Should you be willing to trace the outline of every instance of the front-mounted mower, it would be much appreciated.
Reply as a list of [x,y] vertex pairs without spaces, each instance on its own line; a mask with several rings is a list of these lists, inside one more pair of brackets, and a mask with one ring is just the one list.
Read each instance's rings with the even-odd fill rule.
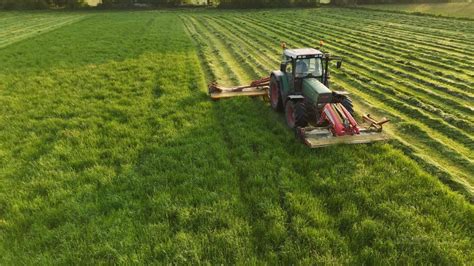
[[273,71],[270,76],[254,81],[250,85],[227,88],[221,87],[214,83],[209,86],[209,94],[213,100],[239,96],[264,97],[270,101],[271,108],[278,112],[284,112],[288,127],[295,129],[297,134],[305,144],[312,148],[321,147],[342,143],[355,144],[386,140],[387,136],[382,131],[382,125],[390,120],[384,119],[378,122],[369,115],[364,115],[362,123],[358,123],[354,117],[354,111],[351,99],[346,91],[330,91],[329,86],[329,63],[336,60],[338,69],[342,66],[342,59],[312,48],[288,49],[284,46],[280,70]]

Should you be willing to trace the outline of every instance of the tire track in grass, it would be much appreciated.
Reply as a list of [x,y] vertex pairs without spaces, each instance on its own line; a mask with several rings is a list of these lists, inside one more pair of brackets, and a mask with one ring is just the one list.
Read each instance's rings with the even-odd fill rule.
[[[255,244],[258,248],[263,257],[268,250],[267,245],[274,246],[270,249],[277,251],[281,248],[277,244],[276,247],[273,239],[275,238],[279,239],[278,242],[282,242],[284,238],[277,236],[282,234],[286,235],[285,231],[291,234],[291,231],[288,231],[288,228],[282,231],[285,227],[282,223],[286,220],[291,220],[288,214],[280,216],[286,212],[285,201],[281,195],[277,200],[273,195],[268,195],[268,198],[273,198],[273,200],[267,202],[263,209],[256,208],[260,210],[252,210],[256,207],[249,207],[252,214],[250,215],[252,223],[256,224],[254,229],[254,233],[256,240]],[[252,182],[246,174],[240,173],[241,181],[242,186],[241,189],[244,201],[247,202],[248,206],[254,206],[259,204],[251,196],[243,191],[247,191],[244,185],[249,183],[250,186],[260,186],[260,184],[252,184]],[[228,111],[243,108],[239,102],[239,107],[228,107],[229,103],[225,103],[226,107],[220,106],[217,108],[220,110],[228,108]],[[279,206],[281,211],[277,211],[278,215],[275,217],[275,213],[269,213],[267,209],[271,209],[278,210],[271,206]],[[243,56],[238,54],[237,55],[236,51],[230,45],[228,50],[238,58]],[[274,230],[269,237],[263,237],[264,233],[262,230]],[[264,221],[263,224],[254,218],[251,217],[262,217]],[[276,194],[282,195],[284,194],[281,190],[279,193],[273,193]],[[214,29],[211,25],[206,24],[210,29]],[[224,121],[223,127],[229,127]],[[225,120],[226,116],[222,117],[219,118]],[[231,151],[235,149],[235,147],[231,147]],[[232,138],[232,135],[228,135],[229,138]],[[274,228],[272,229],[267,229],[267,227]],[[280,190],[275,188],[272,190]],[[273,224],[276,220],[277,224]],[[264,243],[260,243],[263,239]],[[231,130],[230,131],[235,132],[235,130]],[[220,34],[217,38],[221,37]]]
[[[218,124],[217,130],[222,137],[223,142],[222,146],[228,151],[225,157],[229,165],[227,173],[239,179],[241,177],[235,169],[235,158],[229,151],[233,150],[229,141],[231,135],[224,122],[225,111],[223,115],[220,110],[216,115],[212,116],[216,119],[216,124]],[[190,36],[196,43],[198,50],[206,49],[207,45],[212,42],[211,47],[215,47],[215,46],[207,34],[205,40],[202,39],[203,33],[199,31],[200,27],[196,27],[198,19],[192,15],[192,21],[189,15],[185,16],[181,16],[181,19],[186,27]],[[211,80],[220,80],[216,78],[216,72],[218,64],[211,64],[210,62],[218,60],[223,58],[217,58],[215,54],[211,53],[205,53],[201,52],[202,57],[200,58],[208,71],[208,77]],[[242,198],[242,182],[237,179],[235,186],[239,191],[239,197],[242,202],[247,223],[250,225],[249,230],[253,230],[253,225],[248,213],[249,213],[248,206]],[[252,239],[251,251],[255,251],[255,240]],[[215,108],[216,103],[212,103],[212,108]],[[206,101],[208,101],[208,96],[204,95]],[[214,55],[213,58],[209,58],[210,55]],[[213,131],[215,129],[209,129]]]
[[3,27],[4,26],[0,32],[0,36],[2,39],[5,38],[10,35],[17,35],[20,33],[25,32],[29,32],[33,31],[30,29],[41,28],[45,25],[52,24],[56,22],[55,20],[61,21],[63,19],[53,18],[36,18],[33,20],[28,21],[16,22],[10,24],[12,25],[7,25],[3,24]]
[[[181,245],[185,245],[182,250],[175,251],[172,245],[170,251],[176,252],[178,256],[168,262],[181,263],[188,261],[228,262],[241,263],[254,261],[253,249],[249,238],[250,226],[245,219],[244,207],[239,199],[238,183],[228,152],[225,148],[226,140],[224,133],[220,128],[215,129],[215,124],[219,123],[210,112],[212,105],[205,94],[199,90],[204,84],[200,81],[196,84],[196,80],[202,80],[202,71],[194,71],[188,75],[189,83],[178,88],[188,88],[188,91],[178,92],[166,89],[162,93],[169,96],[160,97],[157,108],[163,115],[163,119],[171,121],[170,126],[179,132],[160,130],[166,135],[159,135],[155,136],[156,141],[163,144],[158,155],[168,150],[175,156],[180,158],[176,160],[162,156],[155,157],[161,167],[154,166],[149,168],[164,176],[169,172],[165,185],[170,194],[175,196],[172,200],[168,199],[172,204],[166,210],[170,225],[174,226],[175,242],[177,249]],[[188,257],[194,248],[189,241],[189,237],[198,241],[202,241],[202,254],[196,253],[197,257]],[[187,161],[185,175],[191,179],[183,179],[177,174],[175,168],[166,165],[172,165]],[[190,62],[173,74],[178,76],[187,69],[199,69],[196,58],[191,58]],[[157,125],[163,128],[162,122],[157,121]],[[172,111],[178,109],[183,111],[178,113]],[[178,146],[180,151],[173,152]],[[151,154],[157,154],[152,149]],[[158,257],[158,261],[164,261]],[[167,75],[166,80],[171,76]]]

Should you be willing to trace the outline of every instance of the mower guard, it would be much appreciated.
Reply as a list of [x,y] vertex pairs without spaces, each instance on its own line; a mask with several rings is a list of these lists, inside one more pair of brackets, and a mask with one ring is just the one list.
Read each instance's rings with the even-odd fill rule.
[[224,98],[228,98],[242,96],[259,97],[257,96],[267,97],[268,95],[269,84],[270,78],[261,78],[263,79],[256,80],[252,82],[248,85],[233,87],[223,87],[219,86],[216,82],[211,83],[208,88],[209,95],[212,99],[216,100]]
[[334,136],[330,130],[323,128],[300,128],[298,133],[301,138],[305,144],[311,148],[317,148],[339,144],[359,144],[368,143],[387,140],[389,139],[387,135],[381,132],[366,131],[362,130],[359,134],[352,135],[338,136]]
[[359,125],[360,127],[359,134],[339,136],[335,136],[328,127],[311,127],[297,128],[297,134],[308,147],[313,148],[317,148],[339,144],[357,144],[370,143],[380,141],[384,141],[390,139],[389,136],[382,132],[382,125],[390,121],[388,119],[384,119],[381,121],[376,121],[369,115],[363,115],[365,124]]

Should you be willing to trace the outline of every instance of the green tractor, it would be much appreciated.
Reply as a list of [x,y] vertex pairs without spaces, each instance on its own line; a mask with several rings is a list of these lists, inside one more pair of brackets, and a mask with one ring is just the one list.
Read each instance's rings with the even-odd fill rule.
[[269,77],[254,81],[249,85],[230,88],[219,87],[215,82],[209,86],[209,92],[212,99],[218,99],[239,96],[261,96],[269,100],[273,110],[280,112],[284,111],[288,127],[295,129],[297,133],[306,144],[311,147],[320,147],[340,143],[365,143],[387,139],[386,135],[382,133],[382,125],[390,120],[375,121],[368,115],[363,116],[364,124],[356,123],[352,102],[345,91],[330,91],[329,86],[329,65],[332,60],[337,62],[337,68],[341,67],[343,60],[339,57],[333,57],[329,54],[313,48],[303,48],[299,49],[284,49],[280,69],[272,72]]
[[337,60],[337,68],[341,68],[342,59],[333,57],[318,50],[311,48],[304,48],[302,49],[285,49],[283,55],[279,71],[273,71],[270,76],[269,91],[269,97],[271,106],[274,110],[279,111],[285,110],[288,126],[291,128],[300,127],[305,127],[309,124],[316,124],[320,117],[321,111],[327,103],[340,102],[353,115],[353,108],[351,100],[346,96],[347,92],[332,92],[329,88],[329,62],[333,60]]

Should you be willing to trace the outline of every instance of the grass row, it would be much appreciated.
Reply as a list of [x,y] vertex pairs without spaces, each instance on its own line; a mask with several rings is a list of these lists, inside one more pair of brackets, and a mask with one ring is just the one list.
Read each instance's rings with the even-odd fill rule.
[[[297,34],[299,39],[296,39],[295,37],[288,35],[284,37],[290,38],[295,41],[297,42],[300,40],[306,40],[308,41],[303,44],[306,45],[311,45],[311,43],[312,39],[305,36],[306,35],[301,34]],[[458,139],[461,141],[468,141],[469,139],[468,137],[467,140],[461,137],[461,138]],[[434,122],[436,123],[432,123],[433,126],[439,127],[438,123]],[[442,124],[445,122],[439,120],[438,122]],[[339,52],[346,53],[348,53],[344,50],[343,50]],[[352,61],[349,57],[346,61]],[[457,137],[456,134],[451,134],[455,137]],[[364,66],[363,65],[359,66],[363,69]],[[371,80],[369,76],[367,80]],[[445,129],[449,131],[449,128],[447,128]],[[358,76],[361,76],[359,75],[361,74],[357,73]],[[355,62],[353,63],[357,64],[357,62]],[[269,25],[267,29],[270,27]],[[358,70],[356,67],[356,71]],[[295,35],[295,34],[296,33],[292,34]],[[353,56],[352,53],[351,56]],[[387,89],[386,87],[385,90]]]
[[[377,78],[377,80],[371,81],[371,88],[363,84],[352,83],[359,87],[363,86],[363,91],[370,91],[377,92],[376,98],[385,100],[386,98],[385,94],[378,93],[377,90],[386,93],[388,92],[395,96],[393,105],[395,112],[393,115],[401,111],[404,113],[403,120],[414,121],[411,117],[423,117],[429,128],[423,127],[423,131],[437,133],[430,136],[424,134],[423,137],[428,137],[427,141],[433,141],[441,136],[437,132],[445,132],[446,136],[443,139],[449,143],[454,144],[454,146],[445,146],[451,155],[456,154],[456,156],[451,156],[445,157],[441,151],[430,148],[429,151],[440,154],[439,159],[450,166],[458,166],[455,168],[464,169],[460,171],[456,169],[456,173],[461,173],[461,179],[469,179],[470,174],[466,174],[472,171],[472,161],[464,156],[469,156],[470,144],[469,135],[464,135],[465,138],[458,134],[462,131],[471,132],[469,128],[470,123],[466,120],[460,120],[454,116],[454,119],[450,119],[451,115],[446,115],[445,110],[433,108],[432,103],[428,100],[423,99],[423,101],[421,102],[410,96],[411,91],[406,89],[407,97],[401,97],[404,95],[392,90],[387,91],[388,87],[383,84],[385,83],[382,78],[382,85],[379,84],[381,78]],[[243,30],[251,26],[252,30],[250,32],[239,34],[237,30],[233,30],[234,35],[237,35],[232,42],[238,42],[238,39],[243,40],[245,35],[252,36],[259,36],[259,40],[268,39],[265,42],[271,41],[273,37],[264,32],[272,29],[270,25],[266,26],[261,24],[262,22],[257,19],[252,18],[246,23],[240,19],[239,15],[235,23],[232,24],[228,27],[235,27],[238,23]],[[350,70],[353,67],[349,67],[351,78],[356,80],[373,79],[369,72],[362,71],[359,69]],[[449,122],[458,127],[458,131],[454,131],[448,127],[441,125],[445,124],[444,120],[448,120]],[[217,24],[227,24],[233,19],[227,20],[216,18],[213,21]],[[443,120],[437,120],[423,114],[423,111],[427,111],[443,119]],[[298,35],[299,39],[285,39],[285,41],[294,40],[293,42],[298,42],[302,39],[306,39],[304,35]],[[418,142],[417,138],[413,138],[410,142],[419,146],[427,146]],[[257,40],[256,43],[253,47],[246,48],[247,51],[254,51],[258,47]],[[452,138],[452,137],[461,143],[459,144],[453,143],[445,138],[447,137]],[[276,36],[282,36],[285,38],[293,38],[290,34],[285,35],[283,32],[283,35],[279,34],[273,34]],[[249,58],[255,57],[257,53],[253,52],[249,54]],[[232,34],[226,34],[226,39],[231,38]],[[404,101],[410,105],[408,105],[399,101],[400,97]],[[247,43],[254,41],[250,37],[246,42]],[[414,137],[419,137],[416,132],[412,132]],[[263,26],[263,28],[259,30],[256,26],[257,25]],[[310,40],[301,44],[308,45],[311,40]],[[279,53],[271,51],[266,53],[274,54]],[[467,128],[462,126],[464,122],[466,122]],[[275,25],[275,21],[267,24]],[[365,65],[361,65],[362,69],[366,69]],[[370,68],[367,68],[376,72],[378,71]],[[376,91],[372,90],[375,85]],[[254,62],[258,62],[260,60],[253,60]],[[378,105],[384,109],[383,105]],[[418,120],[415,124],[419,125]],[[211,19],[210,17],[206,17],[206,19]],[[329,44],[331,50],[332,49],[331,44]],[[243,44],[236,46],[244,46]],[[449,147],[457,147],[454,149]],[[274,50],[277,50],[276,45]],[[346,50],[339,50],[344,52]],[[218,34],[221,35],[222,31]],[[389,100],[388,103],[393,100]],[[399,108],[404,106],[404,108]]]
[[[301,177],[295,176],[291,172],[291,167],[287,173],[289,167],[285,167],[286,175],[292,175],[292,181],[281,188],[270,186],[266,182],[264,187],[260,188],[260,183],[251,182],[251,186],[261,193],[263,188],[265,196],[268,190],[274,190],[272,194],[281,193],[280,206],[286,213],[288,228],[279,229],[280,235],[288,235],[298,243],[303,244],[308,244],[318,249],[325,249],[321,244],[326,242],[328,238],[333,239],[329,242],[337,242],[338,237],[321,230],[313,231],[311,226],[324,227],[329,221],[324,213],[307,213],[306,204],[321,206],[329,206],[329,214],[333,217],[339,217],[340,219],[336,218],[339,230],[344,235],[348,232],[342,228],[347,228],[345,222],[351,223],[349,218],[360,215],[350,211],[354,206],[350,207],[351,203],[347,206],[340,209],[334,205],[337,201],[329,195],[326,199],[324,205],[317,204],[321,199],[320,195],[324,193],[325,189],[320,187],[321,190],[315,190],[316,194],[310,194],[301,193],[301,190],[313,182],[318,182],[319,178],[313,179],[308,184],[306,180],[300,185],[296,185]],[[267,135],[276,133],[268,130],[276,126],[285,128],[283,123],[276,124],[271,120],[275,118],[275,114],[271,113],[268,109],[262,109],[262,104],[248,99],[236,99],[217,103],[215,108],[219,110],[220,118],[225,122],[221,126],[233,133],[228,135],[231,144],[230,151],[237,149],[240,156],[233,157],[236,162],[243,170],[245,179],[241,182],[248,182],[249,174],[246,169],[250,168],[247,161],[242,154],[247,154],[246,149],[254,153],[258,153],[259,158],[263,155],[260,146],[263,140],[268,143],[272,138]],[[206,43],[219,42],[226,40],[233,42],[239,40],[243,40],[242,36],[237,36],[233,37],[229,31],[225,30],[223,26],[215,26],[221,24],[225,24],[222,19],[216,18],[213,24],[208,22],[209,18],[204,19],[193,16],[193,19],[185,18],[184,20],[187,24],[191,24],[198,29],[208,29],[215,33],[214,35],[205,34]],[[334,149],[319,150],[319,155],[311,160],[302,156],[294,156],[296,161],[302,161],[297,165],[317,164],[319,168],[324,166],[324,158],[330,160],[327,152],[335,151],[337,153]],[[349,262],[354,260],[345,257],[340,261],[340,256],[345,254],[347,249],[339,247],[337,252],[328,254],[318,252],[316,261],[328,262],[328,261],[345,262]],[[372,249],[359,249],[355,247],[362,243],[355,239],[354,246],[349,245],[349,250],[359,250],[359,262],[366,261],[369,257],[373,258],[377,261],[375,254]],[[274,205],[277,208],[276,198],[274,203],[265,204],[266,209],[260,209],[260,202],[251,197],[249,202],[255,206],[251,216],[258,217],[269,211],[267,209]],[[253,54],[251,48],[249,38],[244,42],[234,44],[249,52],[248,58],[252,58]],[[266,244],[267,239],[279,235],[274,235],[273,230],[269,230],[265,236],[259,234],[259,242],[262,247]],[[265,117],[269,116],[269,120],[260,120],[254,124],[250,114],[258,113]],[[275,242],[283,252],[289,249],[287,242],[277,241],[273,240],[270,244]],[[230,45],[226,47],[228,53],[232,54],[238,58],[240,51],[234,47]],[[219,62],[220,59],[212,53],[207,54],[206,62]],[[232,69],[239,71],[246,69],[246,66],[241,66],[238,59],[238,63],[234,63]],[[336,182],[326,193],[334,192],[336,187],[340,187],[341,184]],[[278,218],[283,214],[279,211],[268,217],[282,219],[286,218]],[[324,176],[333,171],[326,172],[320,169],[316,173],[322,173],[317,176]],[[308,258],[307,254],[298,253],[300,260]],[[243,138],[244,134],[252,134],[256,131],[255,137],[250,138],[247,136]],[[292,187],[298,187],[298,194],[291,193]],[[267,173],[272,164],[265,164],[264,168]],[[345,172],[334,170],[334,174],[339,176]],[[345,157],[340,159],[346,163],[350,163],[354,159],[344,160]],[[280,147],[278,146],[273,148],[275,153],[279,153]],[[274,182],[286,182],[286,179],[283,177]],[[297,167],[298,172],[304,171],[304,167]],[[232,31],[234,35],[243,28],[241,26],[240,29]],[[314,172],[308,172],[304,174],[311,176],[315,174]],[[261,123],[265,123],[265,129],[261,129]],[[271,161],[278,165],[277,158]],[[252,167],[253,172],[260,167]],[[317,196],[314,200],[307,196]],[[319,236],[318,240],[314,241],[313,237]],[[295,252],[285,252],[286,256]],[[196,38],[199,39],[200,35],[192,35]],[[346,145],[338,148],[347,149]],[[287,145],[285,149],[289,149],[291,145]],[[250,145],[242,145],[242,142],[247,143]],[[198,40],[199,45],[204,40]],[[354,151],[351,146],[348,150]],[[247,36],[252,36],[255,34],[247,34]],[[250,165],[256,165],[256,161]],[[200,23],[203,26],[196,26]],[[276,119],[281,121],[281,117]],[[348,190],[342,189],[347,193]],[[249,76],[254,73],[248,73]],[[248,112],[249,116],[245,116]],[[240,140],[239,136],[243,136]],[[242,164],[238,163],[242,160]],[[258,231],[253,234],[260,233]],[[344,245],[341,241],[340,245]],[[262,37],[262,34],[257,35]],[[263,249],[260,246],[259,250]],[[340,214],[334,216],[336,213]],[[259,130],[262,130],[261,134]]]
[[85,18],[87,16],[83,14],[71,15],[73,14],[55,14],[51,13],[46,15],[42,14],[31,15],[27,14],[17,14],[16,19],[10,22],[2,22],[2,26],[0,29],[0,48],[7,46],[24,39],[37,35],[42,34],[78,21]]

